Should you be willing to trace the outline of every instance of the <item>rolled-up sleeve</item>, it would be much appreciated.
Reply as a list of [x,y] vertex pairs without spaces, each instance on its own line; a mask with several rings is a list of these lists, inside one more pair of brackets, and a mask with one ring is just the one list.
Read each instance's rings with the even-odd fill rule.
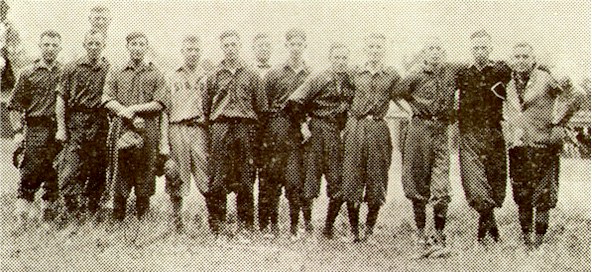
[[24,111],[31,95],[27,95],[27,84],[30,71],[24,70],[19,77],[19,78],[14,89],[13,95],[11,99],[8,104],[8,109],[15,111]]
[[152,100],[156,102],[160,103],[163,108],[163,109],[167,109],[170,104],[169,102],[170,90],[169,86],[166,81],[164,75],[160,73],[156,76],[154,92]]

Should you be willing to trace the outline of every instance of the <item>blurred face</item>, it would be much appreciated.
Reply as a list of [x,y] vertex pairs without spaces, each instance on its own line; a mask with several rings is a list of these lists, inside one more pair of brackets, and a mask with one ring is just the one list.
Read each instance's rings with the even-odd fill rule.
[[369,61],[378,63],[382,62],[383,59],[385,54],[385,48],[386,42],[384,39],[375,37],[373,38],[368,38],[366,41],[366,46],[365,50]]
[[128,50],[130,54],[130,58],[133,60],[137,60],[141,61],[144,57],[148,48],[148,43],[146,38],[144,37],[138,37],[128,42],[127,47]]
[[424,50],[424,55],[426,63],[432,65],[437,65],[441,63],[444,55],[444,52],[442,48],[440,43],[436,41],[434,41],[427,44]]
[[233,61],[238,59],[239,52],[241,45],[239,37],[232,35],[234,36],[229,36],[225,37],[221,40],[221,44],[225,57],[226,60],[230,60]]
[[286,47],[290,55],[291,56],[295,58],[299,58],[302,56],[305,49],[307,45],[305,39],[302,37],[292,37],[291,39],[286,41]]
[[200,57],[200,46],[198,42],[184,42],[182,53],[186,64],[192,66],[194,66],[198,64]]
[[253,45],[254,54],[257,60],[263,63],[266,63],[270,58],[272,49],[271,47],[271,43],[269,39],[270,38],[261,38],[256,40],[254,46]]
[[333,71],[339,73],[347,71],[347,70],[349,51],[347,48],[343,47],[339,47],[335,48],[331,51],[330,56],[331,67]]
[[531,47],[523,46],[518,47],[514,48],[512,60],[513,67],[516,72],[529,72],[534,65],[535,61]]
[[491,39],[488,37],[478,37],[471,40],[472,44],[471,50],[475,61],[476,62],[480,64],[485,64],[488,60],[489,62],[489,56],[492,50]]
[[48,63],[52,63],[57,57],[57,56],[61,49],[61,39],[57,37],[54,37],[45,36],[41,37],[39,45],[41,52],[42,57],[44,61]]
[[101,30],[107,30],[108,27],[110,23],[110,16],[109,18],[108,12],[104,11],[105,12],[91,12],[89,19],[92,28],[93,28]]
[[98,33],[88,35],[85,39],[83,46],[85,48],[90,59],[97,59],[100,57],[101,53],[105,46],[105,40],[103,35]]

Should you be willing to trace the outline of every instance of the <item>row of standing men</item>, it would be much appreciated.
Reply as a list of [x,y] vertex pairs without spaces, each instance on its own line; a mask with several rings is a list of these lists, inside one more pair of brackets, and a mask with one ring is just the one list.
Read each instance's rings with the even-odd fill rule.
[[[76,217],[84,210],[92,215],[98,211],[106,187],[113,187],[113,219],[121,222],[126,216],[127,200],[132,188],[136,196],[136,214],[141,219],[148,211],[159,169],[164,173],[178,228],[182,228],[180,212],[192,178],[205,198],[210,229],[215,235],[226,236],[226,197],[229,192],[236,192],[239,233],[245,239],[254,228],[253,182],[259,177],[258,221],[260,230],[274,234],[278,232],[278,205],[283,186],[289,203],[290,233],[297,240],[300,212],[307,232],[313,232],[311,213],[314,198],[319,196],[321,177],[325,176],[329,201],[323,235],[332,239],[334,222],[345,202],[355,242],[371,238],[381,205],[385,202],[392,148],[390,134],[385,118],[391,100],[404,99],[409,103],[413,112],[406,135],[403,153],[403,187],[406,197],[412,201],[419,242],[425,242],[426,206],[431,203],[434,210],[434,244],[445,246],[444,230],[448,205],[450,201],[448,126],[459,120],[461,178],[468,202],[479,214],[477,239],[482,242],[488,235],[497,242],[499,235],[493,210],[503,204],[507,180],[506,159],[509,146],[510,175],[526,246],[534,245],[530,237],[534,223],[536,246],[540,244],[548,226],[548,212],[557,202],[559,155],[564,126],[575,109],[573,105],[558,118],[553,106],[560,95],[569,93],[569,81],[556,82],[547,71],[536,66],[531,44],[515,45],[512,67],[502,62],[490,62],[491,36],[483,30],[470,36],[475,63],[469,66],[443,62],[444,51],[438,38],[425,43],[422,65],[403,79],[383,62],[387,38],[382,34],[370,34],[365,39],[366,64],[352,69],[348,65],[349,50],[345,44],[333,44],[329,50],[330,68],[313,75],[301,57],[308,39],[303,31],[294,28],[286,33],[284,42],[290,56],[284,64],[273,68],[264,62],[249,67],[240,57],[241,39],[236,31],[226,31],[219,36],[225,59],[210,72],[199,66],[201,44],[197,36],[189,36],[183,40],[184,64],[167,79],[155,66],[144,61],[149,39],[142,33],[133,32],[126,38],[130,61],[121,69],[109,72],[109,63],[100,55],[105,43],[106,32],[94,29],[85,36],[86,56],[62,67],[56,60],[62,37],[55,31],[45,31],[40,38],[42,58],[20,73],[9,108],[23,114],[25,127],[24,152],[18,198],[30,203],[39,187],[44,183],[47,220],[55,217],[55,204],[62,194],[67,216]],[[369,204],[364,237],[359,234],[359,209],[362,202]],[[263,34],[255,37],[254,44],[265,54],[269,48],[269,37]],[[162,151],[170,155],[171,161],[159,161]],[[161,141],[161,119],[164,127],[166,141]],[[118,171],[107,171],[108,163],[115,164]],[[104,181],[108,173],[113,176],[113,184]]]

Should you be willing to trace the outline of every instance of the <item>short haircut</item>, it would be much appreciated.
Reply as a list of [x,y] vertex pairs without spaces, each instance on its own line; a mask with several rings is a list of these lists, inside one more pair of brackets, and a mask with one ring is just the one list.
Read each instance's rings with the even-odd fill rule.
[[57,39],[61,40],[61,35],[57,32],[53,30],[47,30],[42,33],[41,32],[40,39],[42,39],[44,37],[55,38],[59,38]]
[[534,47],[529,43],[525,42],[519,42],[521,43],[518,43],[513,47],[514,49],[519,48],[527,48],[531,51],[534,51]]
[[98,13],[105,13],[109,12],[109,9],[107,7],[100,5],[94,7],[89,11],[93,12]]
[[306,38],[306,34],[303,30],[294,28],[289,30],[288,30],[285,35],[286,40],[289,41],[294,38],[299,37],[306,41],[307,37]]
[[258,40],[267,39],[270,37],[267,33],[259,33],[255,35],[253,39],[253,42],[257,42]]
[[343,43],[332,43],[329,49],[329,55],[331,55],[335,50],[343,48],[347,50],[349,53],[349,48]]
[[85,36],[85,42],[91,36],[98,35],[96,34],[100,35],[103,41],[103,43],[106,39],[106,33],[102,31],[100,31],[96,29],[91,29],[90,32],[89,30]]
[[227,30],[229,31],[224,31],[224,32],[220,34],[219,39],[222,40],[225,38],[235,36],[233,37],[238,37],[236,38],[240,39],[239,33],[234,30]]
[[139,38],[144,38],[147,42],[147,38],[145,34],[141,32],[131,32],[133,33],[129,33],[126,37],[126,41],[128,44],[132,41]]
[[198,36],[194,35],[190,35],[186,36],[183,40],[184,43],[190,43],[199,44],[200,42],[200,40]]
[[475,32],[470,36],[470,39],[482,38],[486,38],[490,39],[492,38],[490,34],[486,31],[484,30],[480,30]]

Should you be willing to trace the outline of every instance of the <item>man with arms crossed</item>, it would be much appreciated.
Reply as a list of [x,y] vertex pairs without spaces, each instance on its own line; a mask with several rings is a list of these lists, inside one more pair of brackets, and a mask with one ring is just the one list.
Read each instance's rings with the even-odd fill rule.
[[281,187],[284,186],[289,203],[290,215],[290,232],[294,240],[298,238],[297,230],[300,211],[300,199],[302,195],[303,176],[302,159],[302,138],[299,125],[289,114],[287,106],[288,98],[306,79],[310,73],[310,69],[304,62],[302,56],[306,46],[306,34],[300,29],[290,29],[285,36],[286,40],[285,45],[289,52],[289,58],[284,64],[271,70],[267,75],[263,83],[263,88],[267,98],[269,115],[266,121],[264,133],[265,137],[263,147],[263,169],[259,182],[259,228],[266,233],[269,223],[272,236],[277,235],[279,230],[278,225],[278,206],[281,193]]

